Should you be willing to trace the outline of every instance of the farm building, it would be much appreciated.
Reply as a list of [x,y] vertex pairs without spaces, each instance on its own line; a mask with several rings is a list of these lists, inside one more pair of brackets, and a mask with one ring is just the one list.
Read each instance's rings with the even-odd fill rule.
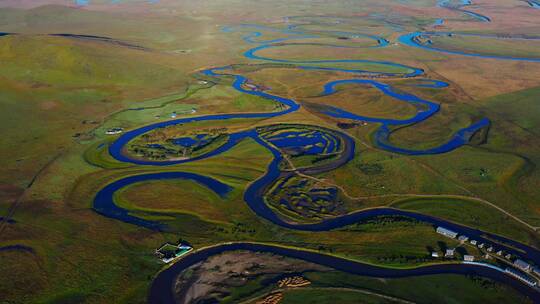
[[436,232],[450,238],[455,238],[457,237],[457,233],[451,230],[441,227],[437,227]]
[[464,255],[463,257],[464,261],[473,262],[474,260],[474,256],[472,255]]
[[169,263],[175,259],[180,257],[186,254],[192,250],[193,248],[190,246],[180,243],[176,245],[169,243],[164,243],[160,248],[156,249],[155,253],[157,257],[165,263]]
[[469,239],[468,237],[464,235],[460,235],[458,238],[459,241],[461,242],[465,242]]
[[108,135],[112,135],[119,134],[123,132],[123,128],[115,127],[117,128],[113,128],[107,129],[105,133]]
[[515,264],[513,265],[521,270],[526,271],[528,271],[527,272],[531,270],[531,265],[528,263],[520,259],[516,259],[513,264]]

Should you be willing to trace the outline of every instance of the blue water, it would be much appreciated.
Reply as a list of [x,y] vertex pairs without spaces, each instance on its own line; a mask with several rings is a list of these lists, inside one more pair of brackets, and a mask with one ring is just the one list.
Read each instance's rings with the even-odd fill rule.
[[[246,133],[255,132],[254,130],[242,132],[230,135],[228,142],[217,149],[201,156],[194,158],[184,160],[164,161],[155,161],[134,159],[123,154],[123,147],[131,140],[140,135],[155,129],[173,125],[182,124],[199,121],[224,120],[238,118],[269,118],[284,115],[298,110],[299,106],[295,101],[266,93],[262,91],[241,87],[248,80],[244,77],[239,75],[231,75],[236,79],[233,83],[233,88],[240,92],[268,99],[284,104],[287,108],[278,112],[256,113],[221,114],[184,118],[161,122],[126,132],[109,146],[109,153],[116,159],[123,162],[128,162],[141,165],[157,165],[162,166],[182,163],[194,161],[216,155],[228,150],[244,137]],[[217,74],[216,71],[226,70],[227,66],[223,68],[209,69],[202,72],[206,75],[219,77],[222,74]]]
[[529,297],[536,303],[540,303],[540,295],[537,290],[519,282],[495,268],[470,264],[440,264],[407,269],[393,269],[367,264],[307,250],[287,248],[264,244],[248,243],[230,243],[207,248],[190,254],[184,257],[159,273],[153,281],[150,290],[147,302],[152,304],[175,303],[175,298],[173,286],[179,273],[186,269],[211,257],[226,252],[241,250],[255,252],[264,252],[299,259],[348,273],[379,278],[399,278],[417,276],[441,274],[455,274],[486,277],[511,286],[520,292]]
[[[468,139],[464,135],[488,125],[489,121],[485,119],[465,129],[458,131],[453,139],[437,148],[428,149],[423,151],[416,151],[395,147],[388,142],[392,131],[390,126],[407,125],[424,121],[436,113],[440,109],[437,104],[419,98],[411,94],[395,92],[390,85],[373,80],[345,79],[327,83],[324,87],[324,95],[335,93],[334,87],[338,84],[347,83],[368,84],[378,89],[383,93],[399,100],[422,106],[427,106],[427,110],[420,107],[416,115],[408,119],[388,119],[360,116],[338,108],[329,107],[325,114],[333,117],[380,123],[382,124],[376,134],[376,143],[380,148],[397,153],[421,155],[447,152],[466,144]],[[233,88],[240,92],[258,96],[284,104],[289,108],[279,112],[263,113],[225,114],[211,115],[186,118],[157,123],[124,133],[114,143],[109,146],[109,152],[115,159],[125,162],[144,165],[169,165],[192,161],[216,155],[230,147],[239,139],[234,135],[230,138],[228,144],[197,158],[171,161],[154,161],[133,159],[123,154],[123,147],[131,140],[137,136],[157,128],[173,125],[198,121],[221,120],[239,118],[269,118],[284,115],[298,110],[299,106],[295,101],[267,93],[256,89],[244,88],[243,84],[247,82],[246,77],[224,73],[231,68],[227,66],[203,70],[203,74],[214,77],[229,76],[234,77]],[[250,59],[291,64],[298,64],[300,69],[313,70],[329,70],[350,73],[366,73],[366,70],[358,70],[312,66],[303,66],[303,64],[350,63],[371,63],[408,69],[413,71],[399,76],[408,77],[421,75],[423,70],[391,62],[364,60],[325,60],[295,61],[262,57],[255,54],[260,50],[275,47],[274,40],[270,42],[257,46],[245,52],[244,56]],[[443,87],[443,81],[431,82],[433,87]],[[370,72],[380,75],[390,75],[395,76],[400,74],[390,73]],[[244,25],[240,28],[249,27],[268,29],[268,27]],[[271,27],[271,31],[277,31],[287,34],[289,30],[278,30]],[[235,29],[231,27],[224,27],[224,32],[230,32]],[[282,41],[295,38],[281,38]],[[293,36],[300,33],[292,32]]]
[[185,137],[181,138],[173,139],[172,141],[174,144],[186,147],[190,147],[198,143],[199,143],[199,141],[190,137]]
[[[401,154],[412,155],[421,155],[445,153],[451,151],[468,143],[470,138],[476,131],[489,125],[490,121],[487,119],[483,119],[465,128],[458,130],[449,141],[439,146],[433,148],[420,150],[414,150],[398,147],[391,144],[389,139],[392,132],[392,127],[414,124],[425,120],[437,113],[440,108],[438,104],[422,99],[414,95],[407,93],[395,92],[391,86],[373,80],[355,79],[332,81],[325,85],[322,95],[330,95],[336,93],[336,86],[343,84],[358,84],[369,85],[377,89],[386,95],[405,102],[415,105],[419,110],[415,115],[409,118],[401,119],[391,119],[362,116],[348,112],[342,109],[334,107],[329,107],[324,113],[330,116],[335,117],[381,124],[375,133],[375,144],[379,148]],[[431,83],[431,87],[440,87],[442,83]]]
[[[234,26],[226,26],[222,27],[222,31],[226,33],[232,33],[238,31],[242,31],[252,29],[258,30],[256,31],[250,31],[245,35],[241,38],[246,42],[252,44],[270,44],[283,42],[289,40],[299,39],[314,38],[319,37],[314,35],[306,35],[300,32],[293,30],[295,28],[288,27],[284,29],[280,29],[268,26],[251,24],[242,24]],[[255,39],[264,36],[262,31],[266,32],[282,34],[287,37],[265,40]]]
[[[227,66],[201,71],[204,75],[212,77],[230,77],[234,79],[232,87],[242,93],[258,96],[283,104],[287,107],[280,112],[260,113],[219,114],[177,119],[149,125],[123,133],[109,147],[110,155],[119,161],[142,165],[164,166],[195,161],[214,156],[229,150],[245,138],[251,138],[272,153],[273,158],[264,175],[250,184],[244,193],[244,199],[248,206],[259,217],[282,228],[307,231],[326,231],[340,228],[378,216],[405,216],[437,226],[443,226],[487,244],[493,244],[489,239],[501,241],[512,246],[493,245],[498,248],[540,265],[540,253],[535,249],[502,237],[426,215],[389,208],[380,208],[355,212],[311,224],[299,224],[286,222],[267,205],[263,198],[267,190],[282,175],[279,166],[284,157],[277,148],[310,146],[309,153],[320,153],[325,151],[314,148],[318,142],[324,144],[327,150],[337,150],[338,146],[331,146],[329,139],[318,133],[305,134],[290,132],[284,137],[276,136],[264,139],[253,129],[230,134],[226,143],[214,150],[198,157],[184,160],[156,161],[133,159],[123,153],[124,146],[137,136],[162,127],[199,121],[225,120],[239,118],[272,118],[297,111],[300,106],[295,101],[259,90],[247,88],[248,79],[243,76],[228,73],[232,68]],[[378,81],[353,78],[334,81],[324,84],[322,95],[333,95],[340,84],[368,85],[393,98],[413,105],[419,110],[412,117],[401,119],[389,119],[356,115],[332,106],[324,114],[334,117],[377,123],[379,127],[374,134],[376,147],[396,153],[413,155],[434,154],[447,152],[467,144],[472,134],[490,123],[488,119],[482,119],[456,132],[449,141],[439,146],[422,150],[413,150],[395,146],[389,142],[392,131],[397,127],[410,125],[424,121],[437,113],[440,107],[436,103],[422,99],[412,94],[395,90],[392,86]],[[387,269],[305,251],[262,245],[256,245],[260,249],[303,259],[325,265],[329,263],[336,269],[376,276],[389,277],[439,273],[478,273],[507,283],[537,298],[539,294],[533,292],[517,281],[488,268],[472,265],[437,265],[408,270]],[[133,224],[155,230],[167,230],[167,224],[140,218],[115,204],[113,198],[116,191],[128,185],[144,181],[164,179],[190,179],[207,187],[223,197],[231,190],[229,186],[209,177],[185,172],[161,172],[157,173],[132,176],[113,182],[99,191],[94,200],[94,209],[103,215]],[[352,74],[365,73],[365,71],[304,65],[309,64],[344,63],[372,63],[396,67],[405,67],[412,72],[397,74],[371,72],[378,75],[390,75],[408,77],[421,75],[423,70],[391,62],[363,60],[327,60],[293,61],[277,58],[266,58],[255,54],[260,50],[276,47],[273,43],[296,39],[289,37],[264,41],[260,31],[243,37],[245,42],[259,45],[245,52],[245,57],[249,59],[291,64],[306,70],[333,70]],[[214,253],[213,248],[186,257],[159,275],[153,285],[160,287],[160,292],[169,294],[171,285],[160,285],[160,280],[171,272],[176,273],[191,262],[205,258]],[[344,142],[346,152],[340,166],[353,159],[355,147],[354,140],[344,133],[336,131]],[[445,82],[420,79],[410,85],[429,88],[444,88]],[[299,32],[292,32],[295,27],[288,26],[282,33],[302,36]],[[224,245],[218,248],[228,250],[236,245]],[[160,298],[152,287],[151,297]],[[242,248],[256,248],[251,245],[244,244]],[[227,33],[234,28],[224,28]],[[379,45],[385,42],[377,40]],[[408,41],[402,36],[400,40]],[[336,168],[329,166],[327,170]]]
[[12,224],[16,223],[16,220],[15,220],[11,218],[7,218],[7,219],[1,216],[0,217],[0,223],[4,221],[5,221],[10,224]]
[[406,84],[405,86],[419,87],[426,88],[445,88],[449,86],[447,82],[437,80],[427,79],[415,79],[413,83]]
[[[175,179],[188,179],[196,181],[222,196],[227,194],[232,188],[214,179],[204,176],[192,173],[178,172],[164,172],[132,176],[114,182],[108,185],[99,191],[94,199],[94,210],[103,215],[109,217],[154,230],[163,231],[167,231],[167,225],[156,221],[146,220],[138,217],[132,214],[127,210],[115,204],[114,199],[115,192],[131,184],[145,181]],[[160,162],[148,161],[135,161],[139,164],[166,165],[199,160],[207,158],[229,150],[245,138],[251,138],[271,152],[274,157],[265,175],[251,184],[246,191],[244,198],[249,200],[253,203],[247,202],[252,208],[259,203],[263,196],[255,197],[249,196],[253,191],[258,192],[262,191],[274,183],[280,175],[279,163],[283,160],[281,152],[272,145],[263,140],[255,129],[252,129],[231,134],[226,144],[207,154],[192,159],[179,161],[164,161]],[[354,140],[342,132],[340,136],[349,150],[345,152],[347,157],[346,162],[350,161],[354,156]]]
[[437,2],[437,6],[461,12],[478,20],[484,22],[489,22],[491,21],[489,17],[480,14],[475,12],[470,11],[463,9],[464,7],[469,6],[473,4],[472,1],[466,0],[461,0],[459,4],[452,4],[450,0],[440,0]]
[[[230,68],[226,66],[204,70],[203,74],[213,77],[230,76],[234,77],[233,88],[240,92],[258,96],[284,104],[287,108],[279,112],[261,113],[227,114],[220,114],[185,118],[156,123],[133,130],[124,133],[108,147],[111,156],[120,161],[143,165],[151,165],[164,166],[195,161],[214,156],[227,151],[245,138],[251,138],[272,152],[274,158],[265,175],[250,186],[245,195],[246,200],[252,209],[257,207],[251,203],[258,200],[254,196],[250,195],[251,191],[260,191],[275,181],[280,173],[279,164],[282,159],[281,152],[260,138],[255,129],[248,130],[231,134],[225,144],[205,154],[191,159],[160,161],[134,159],[124,154],[123,149],[126,144],[137,136],[162,127],[199,121],[222,120],[240,118],[269,118],[284,115],[298,110],[299,106],[295,101],[258,90],[252,90],[242,85],[248,81],[245,77],[226,73]],[[414,105],[418,108],[418,112],[412,117],[404,119],[390,119],[361,116],[331,106],[324,114],[335,117],[376,123],[381,124],[375,134],[375,143],[379,148],[398,153],[414,155],[444,153],[457,148],[467,143],[472,133],[489,124],[489,120],[485,119],[457,132],[451,140],[437,147],[423,150],[412,150],[394,146],[389,141],[392,127],[408,125],[424,121],[440,110],[438,104],[422,99],[412,94],[395,91],[391,86],[374,80],[352,79],[345,79],[327,83],[323,89],[323,95],[329,95],[336,92],[336,86],[340,84],[352,84],[369,85],[380,90],[383,94]],[[320,133],[310,137],[299,136],[303,134],[287,134],[294,136],[283,138],[269,138],[270,142],[281,148],[290,147],[305,148],[307,153],[315,154],[330,153],[339,149],[339,140],[324,138],[324,134]],[[435,88],[445,87],[446,83],[439,81],[420,79],[411,85]],[[262,46],[256,47],[246,53],[248,58],[253,55],[261,47],[270,47],[264,43]],[[348,161],[354,157],[354,141],[349,140],[348,145],[352,147]],[[423,70],[411,68],[414,75],[421,74]],[[384,65],[402,66],[398,64],[388,62],[377,62]],[[281,61],[289,63],[287,60],[267,59],[271,61]],[[318,67],[300,67],[306,69],[321,69]],[[184,144],[191,144],[193,139],[184,142]],[[346,69],[334,69],[354,73]],[[97,196],[96,203],[103,197]],[[233,31],[230,27],[223,31]],[[114,214],[119,210],[112,208]],[[349,138],[344,134],[340,135],[344,138]],[[109,199],[109,205],[114,203]],[[324,148],[318,147],[320,143]]]
[[[291,60],[267,57],[256,55],[259,51],[272,48],[278,48],[283,45],[264,44],[260,46],[252,48],[244,53],[244,57],[255,60],[260,60],[277,63],[296,64],[300,68],[308,70],[321,70],[336,71],[348,73],[355,73],[357,74],[370,73],[378,75],[395,76],[412,77],[420,75],[424,72],[422,69],[410,67],[405,65],[386,61],[381,61],[353,59],[346,59],[332,60],[328,59],[316,60]],[[338,68],[315,66],[311,66],[311,64],[319,64],[323,65],[330,64],[342,64],[345,63],[353,65],[356,64],[367,64],[380,65],[400,68],[412,71],[404,74],[402,73],[376,72],[367,70]],[[338,47],[337,45],[332,47]]]
[[5,251],[23,251],[35,254],[35,250],[31,247],[24,245],[19,244],[15,244],[13,245],[9,245],[1,247],[0,248],[0,252]]
[[[303,60],[299,61],[265,57],[255,54],[263,50],[282,47],[288,45],[284,42],[301,39],[321,37],[316,35],[306,35],[296,30],[287,29],[278,29],[271,27],[256,25],[250,25],[244,24],[236,27],[229,26],[221,28],[224,32],[229,33],[239,30],[252,28],[287,35],[287,37],[269,40],[260,40],[254,39],[263,36],[263,32],[257,31],[251,32],[243,37],[244,41],[248,43],[261,45],[248,50],[244,54],[245,57],[255,60],[261,60],[278,63],[296,64],[300,68],[314,70],[322,70],[337,71],[351,73],[371,73],[379,75],[414,77],[422,74],[424,70],[400,64],[386,61],[360,60],[343,59],[341,60]],[[338,64],[348,63],[352,65],[357,64],[370,64],[388,66],[402,68],[411,71],[403,75],[396,73],[388,73],[367,71],[367,70],[324,67],[318,66],[310,66],[313,64]],[[356,36],[373,40],[376,43],[368,48],[381,47],[385,47],[389,45],[389,40],[379,36],[353,32],[333,31],[327,32],[336,36],[347,36],[349,37]],[[328,45],[326,46],[337,48],[366,48],[364,47],[352,47],[336,45]]]
[[156,221],[146,220],[131,214],[129,211],[116,205],[113,199],[115,192],[125,187],[139,182],[160,180],[179,179],[185,179],[194,181],[205,186],[220,196],[225,197],[233,188],[215,179],[197,174],[184,172],[161,172],[156,173],[130,176],[116,181],[106,186],[98,192],[94,200],[94,210],[103,215],[132,224],[154,230],[162,231],[166,229],[166,225]]
[[489,22],[492,20],[488,17],[475,12],[469,11],[462,10],[464,11],[462,12],[472,17],[484,22]]
[[[274,158],[264,176],[253,182],[245,191],[244,198],[251,210],[258,216],[276,225],[290,229],[308,231],[327,231],[343,227],[379,216],[403,216],[408,217],[437,226],[442,226],[481,242],[493,245],[496,251],[500,249],[540,265],[540,252],[533,248],[500,236],[488,233],[461,225],[418,213],[389,208],[378,208],[354,212],[346,215],[324,220],[318,223],[310,224],[299,224],[286,222],[273,211],[264,201],[263,195],[267,188],[271,186],[280,175],[279,164],[282,159],[282,154],[255,134],[249,134],[253,139],[266,148],[273,154]],[[233,188],[212,178],[193,173],[179,172],[161,172],[132,176],[113,182],[98,192],[94,201],[94,209],[98,212],[110,217],[140,226],[155,230],[166,230],[166,226],[159,222],[142,219],[130,214],[127,210],[117,206],[113,200],[115,192],[131,184],[145,181],[173,179],[189,179],[204,185],[219,195],[223,197]],[[495,244],[490,240],[496,240],[501,243],[510,245],[510,246]],[[351,145],[352,139],[347,135],[344,139]],[[354,155],[354,151],[351,152],[349,161]]]
[[[439,111],[439,105],[408,93],[395,92],[391,86],[374,80],[354,79],[346,79],[327,83],[323,90],[323,95],[329,95],[335,93],[335,87],[340,84],[350,83],[371,85],[390,97],[415,105],[420,109],[414,116],[406,119],[391,119],[371,117],[357,115],[335,107],[330,107],[322,113],[337,118],[341,118],[378,123],[382,123],[376,133],[375,142],[378,147],[392,152],[413,155],[444,153],[450,151],[468,143],[466,135],[490,124],[486,118],[468,127],[458,131],[450,141],[435,148],[423,150],[410,150],[394,146],[389,143],[389,139],[392,132],[390,126],[408,125],[424,121]],[[289,107],[281,112],[259,113],[227,114],[211,115],[185,118],[157,123],[127,132],[122,135],[109,146],[109,152],[117,160],[143,165],[169,165],[194,161],[216,155],[227,150],[240,140],[245,132],[232,134],[226,144],[215,150],[196,158],[182,160],[156,161],[134,159],[124,154],[123,149],[128,142],[140,135],[161,127],[198,121],[219,120],[238,118],[267,118],[279,116],[299,110],[299,105],[292,100],[270,94],[257,90],[246,89],[241,86],[248,80],[244,76],[234,75],[236,79],[232,86],[237,90],[244,93],[255,95],[282,103]],[[204,70],[205,75],[214,76],[221,76],[215,72],[226,68]],[[435,82],[433,86],[441,86],[441,82]]]
[[195,138],[191,137],[184,137],[172,139],[171,142],[176,145],[179,145],[185,147],[195,147],[204,145],[209,142],[210,139],[207,138],[207,134],[198,134]]
[[[252,211],[260,217],[276,225],[290,229],[308,231],[327,231],[343,227],[379,216],[404,216],[437,226],[442,226],[479,241],[488,244],[493,244],[494,248],[503,250],[525,259],[533,261],[537,264],[540,264],[540,251],[531,247],[522,244],[500,236],[484,232],[483,231],[443,220],[432,216],[425,215],[418,213],[389,208],[379,208],[359,211],[333,218],[323,220],[322,222],[310,224],[299,224],[286,222],[269,207],[264,200],[263,194],[274,182],[280,176],[279,165],[282,159],[281,153],[265,142],[257,137],[256,140],[273,154],[274,158],[269,165],[266,174],[254,182],[247,188],[244,194],[244,199]],[[343,140],[347,141],[347,145],[353,145],[352,138],[345,136]],[[498,241],[505,244],[508,244],[513,247],[494,244],[489,239]],[[354,157],[354,151],[351,151],[349,161]]]
[[437,6],[442,7],[446,7],[448,5],[449,1],[450,0],[441,0],[437,1]]
[[333,109],[324,113],[329,116],[376,123],[381,123],[385,125],[403,125],[410,124],[422,121],[428,118],[439,111],[439,105],[429,101],[424,100],[414,95],[407,93],[395,92],[391,86],[374,80],[356,79],[349,79],[345,80],[340,80],[329,82],[324,86],[322,94],[324,96],[333,94],[337,92],[336,86],[343,84],[353,84],[368,85],[379,90],[382,93],[395,99],[416,105],[419,108],[426,108],[418,111],[413,117],[402,119],[392,119],[363,116],[357,115],[335,107],[330,107]]
[[536,9],[540,9],[540,1],[536,0],[529,0],[527,1],[530,6]]
[[267,137],[263,137],[275,146],[279,148],[284,148],[297,151],[298,153],[312,155],[333,153],[339,151],[339,139],[331,135],[331,134],[319,131],[290,131],[286,132],[283,132],[277,135]]
[[[444,273],[475,274],[490,278],[510,285],[536,300],[540,300],[540,295],[537,290],[533,289],[506,275],[491,268],[476,265],[456,264],[426,266],[407,270],[390,269],[361,263],[321,254],[297,249],[289,249],[268,245],[243,243],[222,245],[194,253],[182,259],[171,267],[159,274],[153,283],[149,303],[156,303],[170,296],[169,290],[176,275],[188,267],[218,253],[231,250],[246,250],[270,252],[300,259],[331,267],[335,269],[351,273],[377,277],[401,277]],[[258,216],[284,228],[307,231],[327,231],[343,227],[379,216],[403,216],[408,217],[437,226],[442,226],[467,236],[480,242],[494,246],[495,250],[503,250],[521,258],[539,264],[540,260],[540,252],[533,248],[502,237],[426,215],[389,208],[380,208],[356,212],[342,216],[325,220],[319,223],[311,224],[295,224],[284,221],[264,202],[263,195],[265,191],[279,176],[278,167],[282,157],[278,151],[257,136],[253,138],[272,152],[274,159],[269,166],[265,175],[250,185],[244,194],[244,198],[248,205]],[[492,239],[507,245],[494,244]],[[347,141],[352,141],[351,137],[346,137]],[[355,153],[351,153],[351,159]]]
[[[462,35],[471,36],[486,37],[496,39],[498,39],[491,35],[482,35],[462,34],[458,34],[445,32],[431,33],[416,32],[403,35],[398,38],[399,42],[405,45],[413,47],[419,48],[430,51],[434,51],[443,53],[481,58],[492,59],[508,60],[519,61],[540,62],[540,58],[515,57],[509,56],[487,55],[479,54],[470,52],[460,51],[447,50],[433,46],[433,44],[421,44],[414,40],[421,35]],[[520,40],[540,40],[540,38],[505,38],[503,39]]]
[[489,126],[490,122],[487,118],[484,118],[466,128],[461,129],[452,136],[451,139],[444,144],[433,148],[420,150],[415,150],[397,147],[393,145],[389,142],[391,131],[388,124],[382,126],[375,132],[376,144],[380,148],[407,155],[426,155],[439,154],[449,152],[468,143],[473,134],[482,128]]
[[163,148],[165,147],[160,144],[147,144],[146,147],[150,148],[161,149],[165,149]]

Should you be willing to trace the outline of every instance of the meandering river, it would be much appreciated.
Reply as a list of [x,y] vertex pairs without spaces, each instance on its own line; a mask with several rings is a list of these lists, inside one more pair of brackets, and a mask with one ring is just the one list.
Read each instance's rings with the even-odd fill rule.
[[[273,158],[264,175],[249,185],[244,194],[244,199],[253,212],[262,219],[287,229],[310,231],[326,231],[340,228],[378,216],[405,216],[437,226],[442,226],[515,255],[540,265],[540,252],[533,248],[505,238],[434,217],[390,208],[378,208],[359,211],[311,224],[289,223],[273,211],[264,201],[264,192],[283,174],[278,165],[284,158],[281,152],[262,138],[256,128],[231,134],[227,142],[214,150],[203,155],[189,159],[158,161],[139,159],[126,154],[126,145],[136,137],[158,128],[201,121],[216,121],[240,118],[270,118],[284,115],[297,111],[301,105],[292,99],[275,95],[247,85],[248,79],[244,76],[232,74],[230,66],[207,69],[201,72],[208,77],[234,77],[232,87],[241,93],[254,95],[286,105],[285,110],[263,113],[241,113],[221,114],[182,118],[153,124],[129,131],[118,137],[108,148],[110,155],[119,161],[142,165],[165,166],[196,161],[212,157],[229,150],[245,138],[251,138],[272,153]],[[399,154],[418,155],[444,153],[458,148],[468,143],[474,133],[490,124],[489,120],[484,118],[456,132],[450,140],[436,147],[416,150],[391,144],[390,136],[395,128],[409,126],[427,120],[440,110],[439,104],[396,89],[380,80],[356,78],[361,75],[409,78],[423,75],[423,70],[393,62],[362,60],[315,60],[303,61],[264,57],[257,54],[266,49],[283,47],[293,40],[299,40],[318,35],[306,33],[291,25],[283,30],[256,25],[223,28],[225,32],[249,30],[243,38],[246,43],[258,45],[243,53],[246,58],[257,61],[289,64],[303,70],[330,70],[350,74],[351,78],[328,82],[321,89],[321,96],[335,94],[339,84],[362,85],[369,86],[394,99],[414,105],[418,110],[412,117],[401,119],[396,119],[361,116],[336,107],[329,107],[321,113],[333,117],[380,124],[375,133],[374,145],[381,149]],[[192,253],[181,259],[171,267],[159,273],[153,283],[149,298],[150,303],[170,303],[173,299],[172,285],[177,274],[184,269],[215,254],[237,249],[270,252],[309,261],[351,273],[379,277],[400,277],[446,273],[473,274],[483,276],[511,285],[536,301],[540,301],[540,293],[535,289],[497,270],[486,266],[466,264],[449,264],[428,266],[405,270],[380,267],[304,250],[252,243],[237,243],[220,245]],[[193,173],[179,172],[163,172],[131,176],[115,181],[99,191],[94,200],[94,208],[100,214],[133,224],[155,230],[167,230],[166,223],[143,219],[116,205],[113,198],[116,191],[131,184],[144,181],[166,179],[188,179],[204,185],[219,195],[224,196],[231,190],[229,186],[213,178]],[[343,142],[344,149],[338,161],[311,170],[318,173],[334,169],[345,164],[355,156],[355,141],[345,133],[335,131]],[[370,64],[402,69],[403,73],[376,72],[368,70],[330,67],[324,65],[337,63],[358,64]],[[353,35],[373,40],[373,45],[365,46],[370,48],[387,46],[389,41],[379,36],[339,32],[339,35]],[[414,86],[432,88],[445,88],[448,84],[438,80],[419,79]],[[282,33],[284,38],[265,40],[263,30]],[[420,33],[413,33],[400,37],[401,42],[414,46],[414,37]],[[326,45],[332,47],[343,46]]]

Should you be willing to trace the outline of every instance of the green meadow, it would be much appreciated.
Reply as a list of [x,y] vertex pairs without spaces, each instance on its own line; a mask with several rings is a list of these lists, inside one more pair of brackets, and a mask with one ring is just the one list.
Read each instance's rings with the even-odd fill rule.
[[[539,189],[540,136],[540,71],[538,63],[487,61],[435,53],[394,44],[399,35],[429,27],[437,16],[451,12],[428,1],[368,1],[363,5],[347,6],[340,2],[310,3],[303,1],[256,1],[247,6],[244,0],[210,1],[123,1],[113,4],[104,0],[82,6],[46,1],[10,1],[0,4],[0,32],[17,33],[0,37],[0,127],[2,131],[0,200],[0,303],[145,303],[151,281],[164,266],[153,254],[162,243],[184,240],[197,249],[226,242],[249,241],[306,249],[380,266],[402,269],[463,259],[461,253],[451,260],[431,258],[431,252],[461,245],[436,233],[434,226],[406,218],[380,217],[329,231],[313,232],[281,228],[255,215],[243,198],[248,186],[266,173],[273,154],[252,139],[245,139],[226,152],[204,160],[167,166],[136,165],[115,160],[107,149],[120,135],[105,135],[110,128],[122,128],[124,132],[155,123],[210,114],[276,112],[286,109],[280,103],[232,89],[233,75],[247,76],[249,83],[242,86],[259,85],[264,92],[295,100],[301,107],[297,112],[270,118],[243,118],[182,124],[158,130],[166,140],[180,134],[199,134],[211,129],[224,129],[227,134],[272,125],[310,125],[349,134],[356,144],[354,158],[341,167],[307,177],[306,193],[313,188],[336,188],[341,205],[332,213],[323,211],[310,218],[267,202],[282,219],[293,222],[311,222],[373,207],[390,207],[429,215],[512,239],[537,248],[540,244],[535,227],[540,227]],[[397,279],[371,278],[334,271],[309,271],[303,274],[311,283],[308,288],[282,290],[282,303],[394,303],[393,298],[419,303],[527,303],[527,299],[508,286],[474,276],[434,275]],[[409,93],[440,104],[440,111],[425,121],[396,128],[389,140],[395,145],[415,149],[433,148],[449,140],[456,131],[487,116],[492,125],[473,136],[471,143],[441,155],[407,156],[377,149],[372,142],[379,123],[359,124],[321,114],[328,107],[337,107],[361,116],[403,119],[412,116],[421,108],[395,100],[366,85],[339,85],[337,94],[321,97],[323,84],[348,77],[370,79],[391,85],[400,93]],[[200,184],[187,180],[157,180],[133,184],[115,193],[114,202],[134,216],[163,223],[167,227],[161,233],[106,217],[92,209],[96,193],[111,182],[141,174],[183,171],[212,177],[233,189],[223,198]],[[280,29],[287,27],[284,17],[300,29],[316,34],[334,30],[320,38],[305,38],[261,51],[256,55],[299,61],[290,65],[245,59],[241,54],[251,47],[241,39],[250,29],[225,34],[222,26],[253,23]],[[484,10],[495,22],[483,24],[455,14],[443,25],[453,31],[487,33],[533,34],[535,17],[514,3],[515,14],[480,3],[475,10]],[[456,36],[433,36],[433,46],[452,50],[502,56],[540,56],[537,41]],[[230,290],[228,303],[253,302],[272,291],[266,281],[255,279]],[[387,48],[370,48],[377,42],[366,38],[338,39],[340,31],[380,35],[391,42]],[[381,77],[304,69],[298,66],[351,69],[399,74]],[[352,59],[396,62],[404,67],[368,62],[300,63],[325,59]],[[439,89],[416,87],[421,78],[445,80],[450,87]],[[311,167],[318,156],[290,158],[295,167]],[[227,65],[219,78],[200,74],[200,70]],[[401,78],[412,70],[404,66],[419,67],[426,72],[419,78]],[[269,32],[255,41],[284,38],[283,33]],[[60,33],[106,37],[102,38],[51,36]],[[473,246],[463,246],[467,252],[481,257]],[[355,46],[337,49],[326,45]],[[317,164],[331,164],[333,157]],[[126,155],[139,158],[128,149]],[[280,168],[292,169],[284,162]]]

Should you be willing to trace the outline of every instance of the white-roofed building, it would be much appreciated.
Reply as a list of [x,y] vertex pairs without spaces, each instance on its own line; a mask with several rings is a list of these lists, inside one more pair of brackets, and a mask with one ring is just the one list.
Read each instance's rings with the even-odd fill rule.
[[456,238],[458,234],[455,232],[451,230],[439,226],[438,228],[437,226],[436,232],[450,238]]
[[463,257],[464,261],[471,262],[475,261],[474,260],[474,256],[472,255],[464,255]]

